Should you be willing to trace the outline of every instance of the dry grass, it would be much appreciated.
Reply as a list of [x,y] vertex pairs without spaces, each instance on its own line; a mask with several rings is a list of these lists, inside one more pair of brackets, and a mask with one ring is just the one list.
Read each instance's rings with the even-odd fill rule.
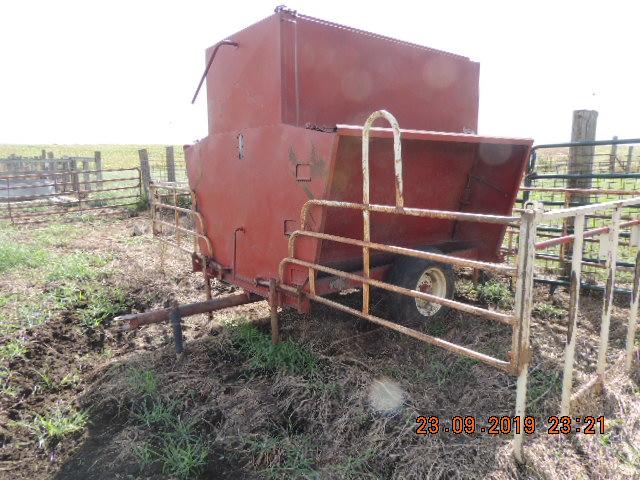
[[[509,452],[510,436],[440,434],[423,437],[415,434],[417,415],[472,416],[484,423],[490,415],[512,415],[515,398],[515,378],[494,369],[425,345],[327,308],[316,308],[306,316],[287,310],[281,314],[281,333],[294,349],[300,347],[311,355],[315,368],[291,371],[276,362],[269,368],[256,368],[253,351],[242,348],[232,330],[217,328],[220,323],[243,318],[264,323],[268,320],[268,307],[262,302],[218,313],[212,323],[205,314],[186,320],[187,355],[178,362],[173,352],[168,325],[157,325],[123,335],[108,323],[91,336],[82,331],[72,311],[49,316],[46,323],[23,336],[30,356],[12,362],[12,382],[19,390],[17,397],[2,400],[8,415],[20,415],[20,409],[39,409],[61,400],[89,413],[89,426],[83,437],[61,440],[53,461],[30,440],[7,428],[6,417],[0,414],[0,431],[8,457],[0,473],[11,478],[105,479],[120,478],[171,478],[150,450],[164,444],[157,440],[180,430],[179,421],[193,425],[187,433],[207,445],[207,457],[201,478],[255,478],[386,479],[637,478],[640,465],[640,378],[630,379],[619,371],[611,376],[604,396],[579,405],[579,414],[606,415],[606,435],[572,434],[563,440],[544,432],[545,418],[558,414],[563,343],[566,337],[566,319],[546,307],[539,308],[531,327],[534,356],[529,386],[529,411],[538,418],[538,432],[526,441],[527,466],[516,466]],[[136,302],[134,308],[154,308],[204,298],[201,276],[189,274],[189,260],[150,242],[149,234],[131,236],[134,225],[146,226],[146,218],[131,218],[93,225],[55,251],[91,250],[111,256],[110,272],[103,284],[124,289]],[[466,315],[456,314],[427,328],[430,333],[503,358],[509,349],[510,329]],[[581,304],[576,383],[583,383],[593,371],[602,298],[585,294]],[[55,368],[77,369],[81,378],[75,387],[51,393],[26,394],[41,378],[25,369],[27,360],[42,372],[47,361]],[[176,422],[139,422],[140,404],[152,395],[171,405]],[[620,355],[628,310],[620,303],[614,307],[609,360],[613,364]],[[17,298],[42,288],[41,284],[14,272],[0,284]],[[536,290],[536,302],[567,310],[568,296],[559,289],[551,300],[545,290]],[[341,295],[335,297],[356,305],[359,295]],[[224,294],[232,289],[217,283],[216,294]],[[256,342],[269,332],[260,325]],[[11,316],[17,309],[1,310]]]

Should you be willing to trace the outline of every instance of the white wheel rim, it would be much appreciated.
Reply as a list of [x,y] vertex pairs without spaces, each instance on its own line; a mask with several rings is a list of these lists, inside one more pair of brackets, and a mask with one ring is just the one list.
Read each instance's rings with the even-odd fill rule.
[[[416,283],[415,290],[445,299],[447,290],[447,280],[445,275],[441,269],[437,267],[428,267],[422,274]],[[442,307],[442,305],[424,300],[415,298],[415,301],[418,312],[423,316],[430,317],[436,314]]]

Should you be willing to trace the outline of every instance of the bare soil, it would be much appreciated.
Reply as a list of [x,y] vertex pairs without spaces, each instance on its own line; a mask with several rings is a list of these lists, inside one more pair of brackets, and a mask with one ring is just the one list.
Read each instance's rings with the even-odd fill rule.
[[[211,321],[205,314],[185,320],[186,356],[175,358],[169,325],[155,325],[124,333],[114,321],[93,330],[80,325],[73,310],[54,314],[46,323],[23,332],[29,352],[8,364],[18,396],[0,398],[0,479],[172,479],[157,466],[142,468],[133,451],[149,434],[130,418],[133,407],[141,400],[127,379],[130,370],[151,370],[157,376],[162,397],[178,404],[176,416],[196,420],[199,433],[211,445],[205,469],[198,479],[312,478],[457,479],[478,478],[621,479],[640,478],[640,374],[626,375],[619,366],[628,312],[623,298],[617,300],[612,321],[609,361],[613,366],[603,396],[590,396],[578,406],[575,415],[605,415],[606,435],[548,435],[544,426],[549,415],[558,415],[566,319],[534,318],[531,334],[534,352],[529,384],[528,411],[537,418],[537,432],[526,439],[526,465],[518,466],[510,454],[510,435],[440,433],[424,436],[416,435],[416,416],[439,416],[443,423],[454,416],[474,416],[479,424],[486,424],[490,415],[512,415],[515,402],[515,378],[492,368],[426,345],[330,309],[316,306],[308,316],[287,309],[281,313],[281,335],[309,348],[320,366],[313,375],[294,375],[283,372],[255,373],[248,359],[238,354],[221,322],[240,317],[266,324],[269,308],[262,302],[217,313]],[[63,248],[107,253],[114,259],[113,274],[103,281],[124,290],[139,311],[205,298],[201,275],[191,273],[188,256],[153,243],[145,216],[85,224],[83,234]],[[425,328],[434,335],[504,358],[510,347],[510,329],[463,313],[452,313],[446,320]],[[33,433],[15,424],[58,405],[72,405],[89,413],[89,426],[83,433],[67,437],[47,449],[40,448]],[[586,294],[582,297],[577,355],[576,385],[584,383],[594,371],[602,298]],[[37,371],[52,371],[58,379],[75,374],[79,379],[74,385],[47,390],[42,387]],[[536,302],[567,308],[568,294],[559,289],[551,299],[546,289],[536,289]],[[24,294],[42,284],[8,278],[0,279],[0,287]],[[394,408],[383,412],[375,407],[387,393],[397,400]],[[214,295],[228,294],[234,288],[216,283]],[[357,305],[358,294],[335,296]],[[379,297],[378,310],[385,311],[384,297]]]

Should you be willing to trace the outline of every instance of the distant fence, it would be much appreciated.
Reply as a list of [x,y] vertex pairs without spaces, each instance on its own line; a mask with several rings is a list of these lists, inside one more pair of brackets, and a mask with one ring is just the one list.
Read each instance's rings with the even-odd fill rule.
[[[590,205],[637,196],[640,192],[640,139],[615,139],[596,141],[592,140],[534,146],[523,184],[516,205],[516,211],[521,210],[526,202],[539,202],[547,209],[551,210]],[[554,287],[570,285],[572,243],[561,241],[574,234],[575,228],[570,219],[556,219],[538,227],[538,235],[548,247],[536,254],[540,275],[536,280]],[[607,277],[606,259],[613,246],[608,244],[610,219],[605,215],[593,213],[585,216],[583,229],[591,233],[585,236],[582,254],[582,288],[604,291]],[[621,292],[630,291],[636,262],[637,248],[640,241],[640,227],[636,219],[639,209],[636,205],[622,208],[621,229],[618,237],[617,254],[616,284]],[[504,248],[509,255],[515,255],[518,243],[517,233],[514,228],[508,228]]]
[[176,158],[175,152],[173,146],[169,146],[165,148],[165,154],[164,158],[156,156],[149,158],[150,179],[155,182],[166,182],[182,184],[187,183],[186,165],[184,158]]
[[35,223],[45,221],[53,215],[68,214],[138,205],[142,197],[142,182],[139,168],[123,168],[103,169],[100,152],[95,152],[94,157],[72,157],[54,158],[53,153],[45,154],[40,157],[24,157],[12,156],[0,160],[0,220],[8,220],[14,224]]

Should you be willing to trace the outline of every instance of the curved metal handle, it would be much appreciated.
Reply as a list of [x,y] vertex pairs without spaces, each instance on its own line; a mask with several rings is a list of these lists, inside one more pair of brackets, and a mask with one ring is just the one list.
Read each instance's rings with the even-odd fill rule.
[[191,103],[194,103],[205,80],[209,70],[216,55],[219,48],[224,45],[229,45],[233,46],[238,47],[238,43],[230,40],[223,40],[216,45],[209,60],[207,64],[204,72],[201,78]]
[[401,137],[400,128],[397,120],[392,114],[385,110],[379,110],[372,113],[368,118],[363,126],[362,141],[362,161],[363,183],[363,205],[369,205],[370,199],[369,160],[369,133],[374,121],[379,118],[384,117],[390,124],[393,132],[394,144],[394,159],[395,181],[396,207],[403,208],[404,204],[402,170],[401,143]]

